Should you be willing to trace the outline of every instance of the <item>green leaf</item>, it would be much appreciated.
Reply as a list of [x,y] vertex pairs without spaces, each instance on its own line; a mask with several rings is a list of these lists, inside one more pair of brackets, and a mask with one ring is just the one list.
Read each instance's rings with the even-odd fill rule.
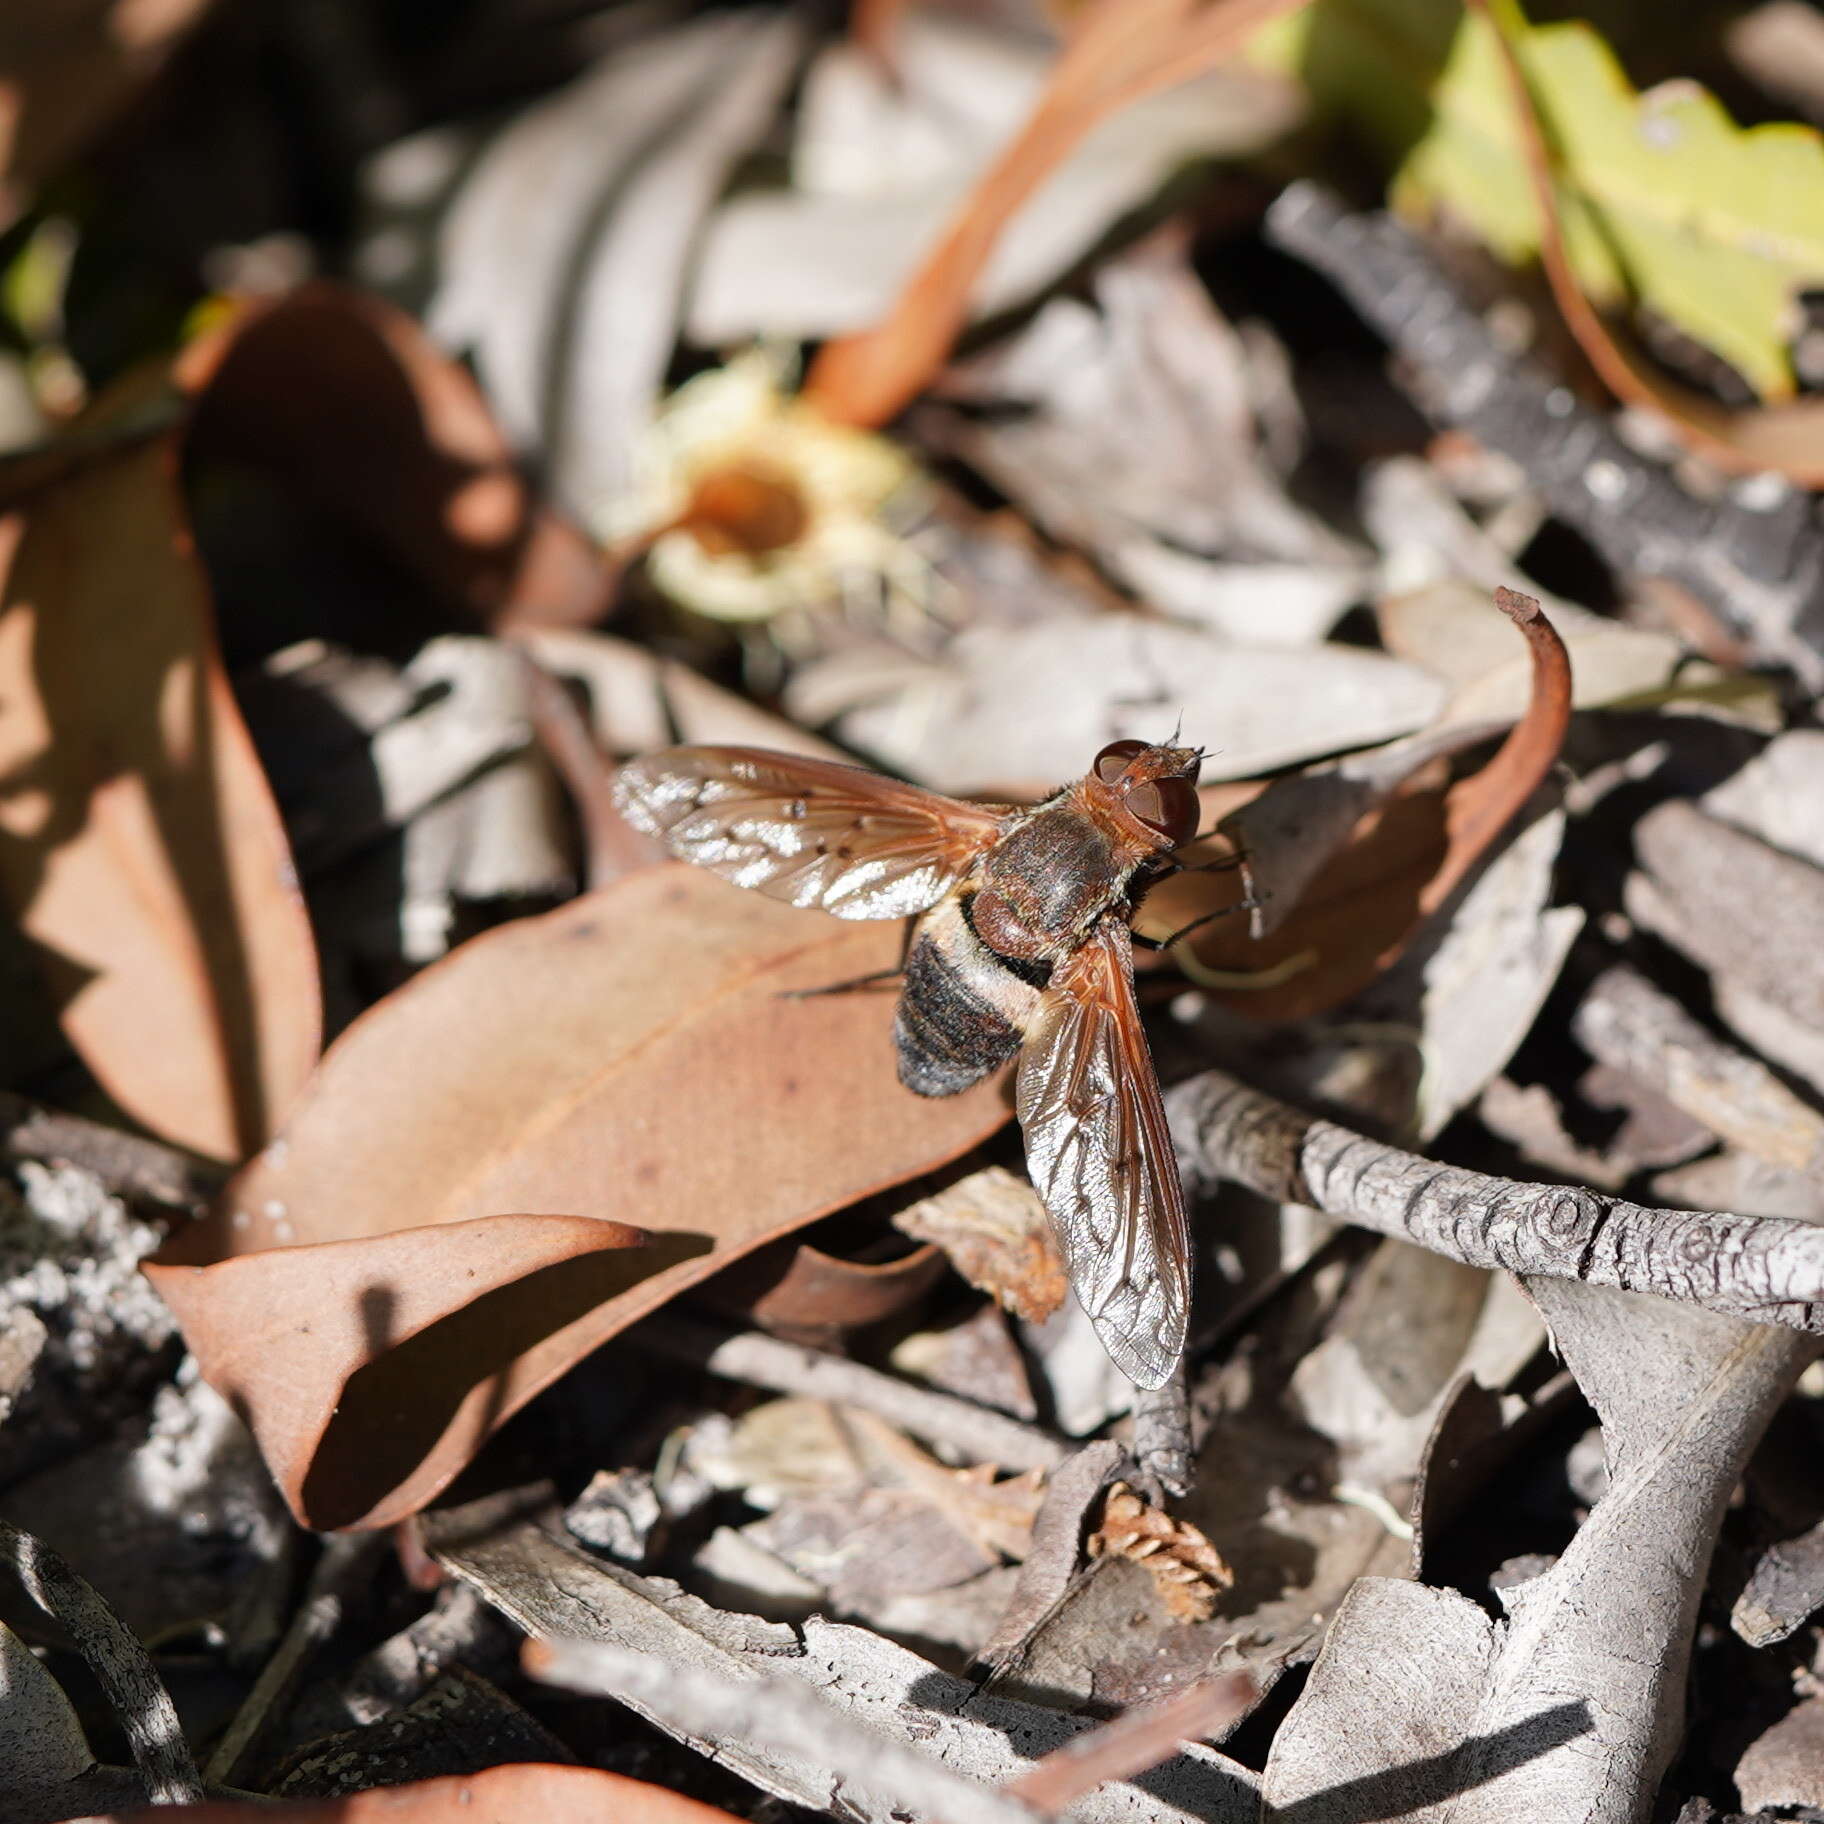
[[[1573,268],[1596,302],[1638,301],[1729,361],[1765,399],[1783,399],[1794,389],[1787,349],[1797,323],[1795,293],[1824,283],[1824,141],[1809,127],[1784,123],[1740,129],[1715,97],[1694,82],[1665,83],[1643,94],[1635,90],[1605,41],[1586,23],[1529,26],[1512,0],[1495,0],[1557,157],[1560,215]],[[1354,120],[1395,163],[1391,200],[1407,214],[1451,213],[1511,264],[1537,255],[1540,226],[1507,77],[1489,25],[1424,0],[1318,0],[1258,42],[1257,55],[1299,72],[1321,104]]]

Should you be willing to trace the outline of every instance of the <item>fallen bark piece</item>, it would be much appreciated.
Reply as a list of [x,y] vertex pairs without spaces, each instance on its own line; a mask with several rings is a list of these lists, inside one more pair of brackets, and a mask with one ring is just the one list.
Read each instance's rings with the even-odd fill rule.
[[1750,1812],[1761,1813],[1790,1808],[1824,1809],[1824,1700],[1814,1696],[1796,1705],[1787,1715],[1757,1738],[1741,1759],[1734,1776],[1743,1807]]
[[[1810,1028],[1824,1028],[1824,975],[1816,967],[1815,933],[1824,926],[1824,869],[1788,854],[1681,799],[1671,799],[1650,809],[1634,827],[1634,850],[1644,872],[1629,878],[1625,902],[1628,912],[1723,979],[1767,999]],[[1742,917],[1745,906],[1756,910],[1752,919]]]
[[1049,1470],[1065,1459],[1069,1446],[1051,1435],[969,1401],[916,1386],[846,1359],[754,1332],[732,1334],[670,1315],[653,1323],[647,1332],[656,1348],[723,1376],[779,1392],[853,1404],[930,1441],[948,1445],[973,1461],[995,1463],[1007,1468]]
[[1795,1095],[1765,1065],[1716,1038],[1672,998],[1630,968],[1616,966],[1597,978],[1572,1020],[1572,1033],[1592,1055],[1659,1092],[1719,1136],[1778,1166],[1804,1173],[1824,1171],[1824,1118]]
[[1764,1647],[1788,1638],[1824,1604],[1824,1521],[1807,1532],[1769,1547],[1757,1562],[1732,1611],[1731,1624],[1737,1635],[1754,1647]]
[[1015,1659],[1028,1639],[1058,1606],[1082,1563],[1085,1527],[1091,1508],[1121,1468],[1126,1453],[1113,1440],[1098,1440],[1075,1452],[1055,1469],[1048,1480],[1046,1497],[1034,1521],[1030,1547],[1006,1609],[977,1656],[980,1664],[993,1672],[1005,1670]]
[[[649,1659],[659,1668],[651,1684],[628,1696],[635,1710],[778,1797],[824,1811],[837,1804],[863,1824],[887,1824],[919,1806],[894,1808],[820,1761],[737,1734],[702,1733],[669,1703],[692,1678],[719,1703],[730,1685],[752,1687],[755,1677],[797,1682],[832,1712],[827,1739],[850,1738],[858,1727],[893,1748],[914,1748],[953,1780],[981,1782],[981,1804],[1001,1819],[1012,1802],[991,1790],[1028,1771],[1038,1758],[1092,1728],[1083,1718],[986,1694],[868,1630],[810,1618],[800,1630],[714,1609],[671,1584],[591,1560],[559,1543],[523,1514],[530,1504],[522,1494],[427,1516],[427,1541],[438,1558],[538,1640],[592,1640]],[[1252,1775],[1214,1750],[1191,1746],[1163,1765],[1144,1785],[1108,1784],[1078,1802],[1071,1815],[1086,1824],[1254,1824],[1258,1804]]]

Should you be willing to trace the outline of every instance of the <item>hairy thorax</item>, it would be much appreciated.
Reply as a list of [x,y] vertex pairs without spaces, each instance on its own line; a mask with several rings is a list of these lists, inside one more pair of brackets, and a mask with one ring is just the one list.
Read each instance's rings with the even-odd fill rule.
[[991,948],[1010,958],[1054,960],[1080,943],[1104,912],[1123,895],[1134,864],[1112,835],[1068,798],[1042,808],[1010,832],[988,855],[971,911],[974,928]]

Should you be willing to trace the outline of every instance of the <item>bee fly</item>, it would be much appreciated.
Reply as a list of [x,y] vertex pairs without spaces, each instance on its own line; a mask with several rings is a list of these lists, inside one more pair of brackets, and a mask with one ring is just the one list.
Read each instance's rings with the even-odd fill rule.
[[1033,1181],[1053,1222],[1075,1291],[1114,1362],[1141,1388],[1161,1386],[1184,1348],[1190,1256],[1181,1184],[1133,988],[1131,920],[1147,888],[1175,867],[1169,853],[1196,834],[1198,751],[1125,739],[1103,748],[1086,776],[1032,809],[958,801],[851,766],[740,747],[674,747],[628,764],[617,777],[616,801],[631,824],[664,840],[673,854],[773,897],[854,920],[917,917],[893,1030],[901,1083],[922,1096],[957,1094],[1019,1053],[1015,1098]]

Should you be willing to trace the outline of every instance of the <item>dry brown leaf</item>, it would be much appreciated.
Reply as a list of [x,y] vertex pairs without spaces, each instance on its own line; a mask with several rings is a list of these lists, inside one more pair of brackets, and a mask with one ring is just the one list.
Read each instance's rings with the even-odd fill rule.
[[[866,1194],[938,1166],[975,1145],[1007,1117],[998,1083],[937,1102],[908,1095],[895,1076],[888,997],[863,992],[789,1000],[787,993],[862,977],[897,960],[899,928],[814,918],[679,865],[645,870],[543,917],[515,922],[466,945],[359,1019],[332,1049],[286,1132],[236,1178],[211,1216],[177,1238],[158,1274],[208,1375],[243,1404],[294,1511],[311,1526],[386,1525],[427,1502],[461,1468],[484,1433],[605,1339],[734,1259]],[[512,1363],[450,1356],[461,1384],[440,1397],[459,1412],[442,1436],[374,1439],[367,1455],[341,1437],[370,1423],[361,1399],[338,1418],[330,1391],[351,1381],[349,1317],[337,1319],[342,1354],[297,1323],[247,1351],[242,1273],[263,1272],[266,1310],[287,1310],[321,1288],[331,1255],[406,1246],[402,1231],[426,1231],[414,1301],[424,1328],[440,1308],[464,1335],[476,1282],[438,1246],[451,1225],[521,1211],[625,1223],[651,1231],[651,1244],[598,1269],[621,1283],[594,1309],[553,1310],[541,1340],[519,1339]],[[383,1339],[352,1391],[410,1374]]]
[[175,481],[173,444],[161,438],[105,452],[19,499],[0,527],[0,891],[21,927],[39,946],[67,1035],[104,1088],[135,1118],[159,1135],[216,1158],[240,1159],[266,1139],[294,1101],[318,1054],[321,1018],[315,951],[278,814],[220,666],[205,583],[192,557]]
[[1289,6],[1290,0],[1090,0],[1073,19],[1070,37],[1031,116],[969,194],[949,228],[915,273],[885,321],[871,330],[825,343],[807,375],[804,391],[836,422],[879,426],[898,414],[940,368],[966,320],[970,297],[1008,221],[1096,125],[1126,105],[1204,72],[1236,50],[1257,27]]
[[1086,1541],[1090,1557],[1123,1557],[1142,1564],[1150,1573],[1168,1612],[1184,1621],[1208,1621],[1214,1613],[1217,1596],[1235,1583],[1234,1571],[1199,1529],[1149,1504],[1126,1484],[1118,1481],[1109,1488],[1099,1528]]
[[357,529],[425,586],[448,617],[504,626],[577,626],[598,619],[607,606],[609,579],[598,552],[571,525],[537,505],[513,464],[508,446],[468,372],[435,347],[412,317],[372,295],[329,283],[313,283],[265,307],[249,307],[184,352],[176,377],[197,399],[186,445],[192,463],[229,462],[260,470],[284,492]]
[[737,1312],[773,1334],[820,1341],[901,1315],[922,1299],[941,1276],[945,1263],[941,1249],[928,1245],[889,1261],[868,1261],[843,1258],[808,1243],[787,1240],[758,1251],[714,1280],[704,1298],[721,1310]]
[[1023,1558],[1030,1546],[1032,1527],[1043,1500],[1045,1472],[1035,1469],[1002,1479],[993,1464],[981,1463],[953,1470],[879,1418],[859,1410],[844,1412],[844,1422],[864,1436],[877,1463],[906,1488],[937,1509],[986,1550],[1012,1559]]
[[[603,1770],[545,1763],[512,1763],[471,1774],[368,1790],[340,1798],[283,1803],[266,1798],[168,1807],[159,1811],[160,1824],[601,1824],[610,1817],[622,1824],[736,1824],[729,1813],[665,1788]],[[92,1824],[130,1824],[125,1813]]]
[[174,46],[204,16],[210,0],[166,0],[153,7],[136,0],[37,0],[30,6],[8,7],[0,15],[0,230],[10,226],[26,204],[32,186],[55,170],[155,75]]
[[988,1167],[907,1208],[894,1217],[894,1225],[907,1235],[939,1245],[962,1278],[1029,1323],[1043,1323],[1059,1309],[1069,1291],[1069,1282],[1049,1218],[1031,1184],[1000,1167]]
[[882,1612],[898,1598],[954,1589],[1027,1553],[1043,1495],[1044,1473],[1036,1469],[1001,1479],[991,1463],[951,1469],[880,1418],[852,1406],[825,1407],[835,1451],[824,1466],[823,1487],[785,1496],[766,1517],[743,1528],[741,1537],[771,1553],[823,1590],[836,1611],[881,1623]]
[[[1224,1006],[1265,1019],[1300,1018],[1336,1004],[1391,967],[1423,920],[1443,906],[1549,773],[1562,744],[1571,709],[1571,674],[1564,646],[1533,599],[1499,588],[1495,600],[1527,637],[1532,658],[1532,696],[1526,713],[1482,771],[1441,790],[1420,773],[1360,819],[1342,846],[1309,878],[1292,912],[1259,938],[1237,917],[1217,919],[1190,942],[1191,972]],[[1168,913],[1187,919],[1239,905],[1246,890],[1240,870],[1178,877],[1149,901],[1149,929]],[[1245,843],[1249,806],[1225,821],[1226,837],[1201,846],[1217,854]]]
[[[398,1485],[404,1472],[455,1474],[501,1420],[594,1344],[575,1342],[600,1306],[680,1256],[635,1227],[589,1217],[503,1214],[372,1236],[274,1248],[205,1265],[148,1264],[145,1270],[176,1315],[207,1379],[232,1402],[259,1442],[269,1468],[300,1520],[323,1529],[402,1518]],[[366,1510],[391,1497],[392,1505],[377,1519]]]

